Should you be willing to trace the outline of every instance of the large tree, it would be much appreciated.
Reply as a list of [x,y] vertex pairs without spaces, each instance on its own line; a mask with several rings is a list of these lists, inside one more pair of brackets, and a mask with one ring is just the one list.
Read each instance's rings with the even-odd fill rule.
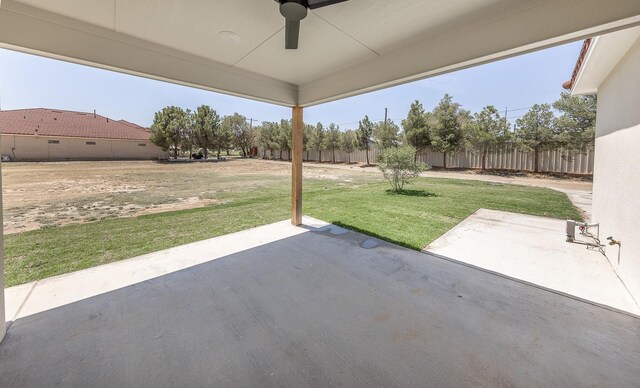
[[447,169],[447,158],[448,154],[458,151],[463,144],[464,136],[464,128],[469,118],[470,113],[462,108],[460,104],[453,102],[453,98],[450,95],[446,94],[434,109],[432,114],[431,139],[433,149],[443,153],[443,167]]
[[189,109],[185,109],[186,118],[186,122],[185,127],[182,133],[182,139],[180,147],[182,151],[188,150],[189,158],[190,159],[192,158],[193,148],[195,144],[195,114]]
[[340,140],[340,145],[343,151],[347,153],[348,157],[348,164],[352,163],[351,162],[351,155],[354,151],[356,147],[357,141],[356,134],[354,130],[348,130],[341,133]]
[[556,120],[549,104],[535,104],[525,115],[516,121],[516,129],[514,133],[516,145],[521,149],[534,154],[534,172],[539,172],[539,153],[544,150],[555,148],[557,139],[555,132],[555,124]]
[[387,122],[383,121],[374,124],[373,131],[373,137],[378,146],[383,150],[388,148],[398,146],[398,138],[399,128],[394,122],[387,118]]
[[466,127],[466,143],[469,149],[481,154],[481,166],[482,170],[486,170],[486,156],[489,151],[505,143],[509,135],[509,126],[505,118],[501,117],[499,113],[495,107],[490,105],[483,108],[481,112],[475,114]]
[[209,106],[205,105],[201,105],[196,110],[193,115],[194,128],[193,137],[195,144],[203,150],[204,158],[208,158],[208,150],[213,147],[215,142],[216,136],[219,136],[220,130],[220,117],[216,111]]
[[370,144],[372,137],[374,124],[370,120],[366,114],[364,119],[359,122],[359,126],[356,133],[357,135],[358,149],[366,151],[366,164],[370,166],[369,154],[370,148]]
[[233,145],[240,149],[243,157],[247,156],[251,147],[254,146],[256,138],[256,132],[252,126],[247,122],[246,117],[235,112],[229,119],[229,127],[233,140]]
[[232,129],[234,125],[236,125],[235,121],[238,118],[233,115],[229,116],[225,116],[222,121],[217,130],[213,140],[212,148],[216,150],[216,155],[219,160],[222,149],[228,152],[233,143],[233,138]]
[[280,159],[283,159],[282,155],[284,151],[288,152],[288,160],[292,159],[291,158],[292,132],[291,120],[282,119],[278,127],[278,133],[277,140],[278,148],[280,151]]
[[279,130],[279,126],[278,123],[272,122],[263,122],[261,126],[258,138],[258,142],[263,149],[263,157],[266,157],[266,150],[270,150],[270,157],[274,157],[274,152],[278,147],[277,139]]
[[310,144],[310,140],[313,136],[313,134],[315,130],[315,126],[314,126],[310,124],[304,124],[303,129],[303,149],[306,155],[304,160],[308,161],[309,159]]
[[558,145],[567,151],[578,151],[582,152],[593,147],[595,140],[595,130],[597,103],[597,99],[596,95],[572,96],[568,92],[563,92],[558,100],[553,103],[553,107],[561,113],[561,116],[557,118],[556,125],[557,141]]
[[425,112],[422,104],[417,100],[412,103],[406,119],[402,120],[402,125],[407,143],[416,149],[416,154],[413,161],[417,161],[418,154],[423,153],[431,144],[429,123],[430,121],[430,113]]
[[169,106],[164,108],[160,111],[155,113],[154,121],[151,127],[151,134],[150,141],[165,151],[172,149],[174,154],[174,158],[178,159],[178,151],[184,138],[184,131],[187,124],[187,113],[182,109],[175,106]]
[[335,163],[335,150],[340,147],[340,131],[338,126],[333,123],[332,122],[329,126],[324,139],[324,148],[332,152],[332,163]]
[[325,140],[326,132],[322,124],[323,123],[318,122],[311,134],[309,138],[308,145],[308,149],[312,151],[317,151],[319,154],[318,158],[318,162],[322,162],[322,152],[325,148]]

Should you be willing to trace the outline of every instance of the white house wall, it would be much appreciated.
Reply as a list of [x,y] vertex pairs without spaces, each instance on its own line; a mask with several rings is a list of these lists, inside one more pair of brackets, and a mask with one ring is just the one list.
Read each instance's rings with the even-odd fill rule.
[[640,161],[640,39],[632,47],[600,87],[598,91],[598,119],[597,117],[593,197],[593,220],[600,223],[600,236],[604,239],[609,236],[621,242],[621,246],[607,246],[606,250],[609,260],[636,299],[640,300],[640,176],[638,169]]
[[[122,140],[54,137],[38,136],[1,135],[0,142],[0,149],[1,155],[10,157],[12,161],[46,161],[79,160],[149,160],[168,157],[168,154],[147,140]],[[59,143],[49,143],[55,140]]]

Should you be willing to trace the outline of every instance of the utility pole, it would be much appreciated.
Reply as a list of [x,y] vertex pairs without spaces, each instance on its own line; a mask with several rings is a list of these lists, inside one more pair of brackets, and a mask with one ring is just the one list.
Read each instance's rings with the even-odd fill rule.
[[[253,123],[254,119],[252,118],[250,118],[250,132],[252,131],[253,127]],[[253,152],[251,148],[252,146],[253,145],[249,145],[249,149],[247,151],[249,154],[250,152],[253,157]],[[245,157],[247,157],[248,156],[246,152],[244,156]],[[257,156],[257,152],[256,150],[256,155],[254,156]]]
[[386,107],[385,109],[384,124],[383,129],[384,127],[384,132],[386,135],[387,131],[387,124],[388,110]]
[[508,125],[507,114],[508,116],[508,107],[506,107],[505,110],[505,124]]

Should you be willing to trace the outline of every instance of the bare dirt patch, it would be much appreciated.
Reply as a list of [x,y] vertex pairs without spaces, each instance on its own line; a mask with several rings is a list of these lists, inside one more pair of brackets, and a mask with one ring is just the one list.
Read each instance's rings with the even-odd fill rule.
[[[35,163],[3,163],[3,196],[5,233],[14,233],[47,227],[89,222],[110,218],[131,217],[148,214],[218,205],[228,202],[233,192],[258,190],[278,184],[288,184],[291,172],[290,163],[247,159],[231,159],[221,163],[164,164],[148,161],[78,162]],[[354,173],[325,167],[305,169],[305,178],[352,182]]]

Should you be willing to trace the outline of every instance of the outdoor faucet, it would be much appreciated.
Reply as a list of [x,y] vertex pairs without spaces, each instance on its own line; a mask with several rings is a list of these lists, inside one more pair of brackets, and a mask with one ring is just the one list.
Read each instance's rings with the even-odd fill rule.
[[612,236],[608,237],[607,236],[607,240],[609,240],[609,245],[611,246],[616,245],[621,246],[621,242],[614,239],[613,238]]

